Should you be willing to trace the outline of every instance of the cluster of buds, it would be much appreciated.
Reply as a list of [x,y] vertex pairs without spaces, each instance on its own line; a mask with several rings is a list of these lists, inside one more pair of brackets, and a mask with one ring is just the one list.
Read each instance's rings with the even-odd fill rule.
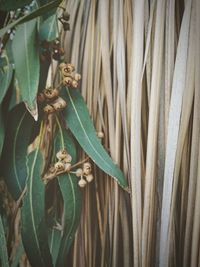
[[94,178],[93,174],[92,173],[91,163],[87,162],[86,161],[83,165],[83,168],[78,168],[75,173],[77,177],[81,178],[80,179],[78,183],[79,186],[83,188],[84,187],[86,186],[87,182],[90,183]]
[[44,179],[45,184],[47,183],[57,175],[62,174],[60,173],[65,173],[65,172],[69,173],[71,169],[71,164],[72,158],[70,154],[68,153],[66,149],[61,149],[61,150],[57,152],[56,156],[57,160],[57,162],[49,168],[49,170],[47,174],[44,178],[43,181]]
[[48,60],[49,62],[51,59],[51,57],[55,60],[59,61],[64,54],[64,50],[61,46],[60,44],[60,40],[58,39],[55,40],[50,42],[45,40],[41,42],[41,60],[44,61]]
[[77,73],[73,72],[75,71],[75,69],[74,65],[65,63],[61,63],[59,66],[61,73],[62,78],[63,80],[63,84],[66,86],[76,88],[78,87],[78,82],[80,81],[81,77],[81,75]]
[[57,88],[53,88],[51,87],[43,90],[38,96],[38,101],[42,103],[43,102],[47,103],[46,104],[43,110],[44,110],[45,113],[50,114],[55,112],[58,111],[58,112],[64,109],[66,106],[67,105],[65,100],[59,96],[59,91]]
[[68,22],[70,18],[70,14],[64,9],[64,11],[61,17],[58,18],[61,23],[62,23],[64,31],[69,31],[70,29],[70,24]]

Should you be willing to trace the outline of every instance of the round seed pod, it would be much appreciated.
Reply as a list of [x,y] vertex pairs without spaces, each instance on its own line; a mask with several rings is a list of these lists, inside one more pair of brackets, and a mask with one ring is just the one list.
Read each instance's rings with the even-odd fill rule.
[[80,179],[78,183],[79,186],[83,188],[84,187],[85,187],[87,183],[84,179]]
[[67,105],[66,101],[60,97],[56,99],[52,104],[53,108],[57,111],[63,110]]
[[104,133],[100,131],[100,132],[97,133],[97,136],[100,138],[104,138]]
[[73,64],[69,63],[67,64],[66,65],[67,70],[69,73],[73,73],[71,72],[75,71],[75,66]]
[[54,173],[56,171],[55,166],[51,166],[49,169],[49,171],[50,173]]
[[68,172],[71,170],[71,163],[65,163],[65,171]]
[[63,23],[63,27],[64,31],[69,31],[70,29],[70,24],[69,23],[64,21]]
[[77,177],[81,177],[83,174],[83,170],[80,168],[79,167],[76,171],[76,175]]
[[66,86],[71,86],[73,81],[74,80],[70,77],[65,77],[63,80],[63,84]]
[[62,160],[66,158],[68,154],[66,149],[61,149],[63,150],[58,151],[56,155],[56,156],[58,160]]
[[46,99],[48,100],[52,100],[56,99],[59,95],[59,93],[58,89],[54,88],[56,89],[50,88],[46,88],[48,89],[43,90],[43,93]]
[[77,88],[78,86],[78,82],[75,80],[73,80],[71,84],[71,85],[73,88]]
[[60,162],[56,162],[54,166],[55,166],[56,171],[64,171],[65,169],[65,164],[64,163],[59,161]]
[[78,81],[81,79],[81,75],[77,73],[75,73],[74,78],[77,82]]
[[71,155],[69,154],[67,154],[65,158],[62,160],[66,163],[71,163],[72,159]]
[[43,111],[48,114],[50,114],[54,112],[55,112],[55,110],[52,106],[47,104],[44,108]]
[[62,16],[63,20],[68,21],[69,21],[70,17],[70,15],[66,10],[64,11]]
[[92,174],[88,174],[86,177],[87,182],[89,183],[93,181],[94,177]]
[[86,176],[87,175],[91,174],[92,168],[91,169],[91,164],[89,162],[85,162],[83,165],[83,172]]
[[60,55],[59,50],[55,50],[54,49],[53,54],[52,56],[54,60],[59,61],[60,59]]

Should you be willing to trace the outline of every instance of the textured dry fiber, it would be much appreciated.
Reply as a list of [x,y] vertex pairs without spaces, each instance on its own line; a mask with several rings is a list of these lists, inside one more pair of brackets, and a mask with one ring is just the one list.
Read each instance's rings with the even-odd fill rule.
[[184,266],[200,266],[200,145],[200,117],[199,113],[200,93],[200,0],[164,0],[160,1],[152,0],[83,0],[79,1],[69,0],[65,4],[71,15],[71,31],[65,35],[66,61],[74,63],[83,77],[81,88],[97,130],[105,133],[103,144],[108,148],[113,158],[123,169],[131,188],[131,196],[123,191],[103,173],[96,169],[96,181],[90,189],[86,189],[82,219],[71,254],[72,267],[102,267],[111,266],[115,267]]

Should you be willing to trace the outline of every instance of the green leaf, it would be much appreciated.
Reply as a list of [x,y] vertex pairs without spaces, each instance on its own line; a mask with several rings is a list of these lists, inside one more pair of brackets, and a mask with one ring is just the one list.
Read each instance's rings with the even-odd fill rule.
[[36,10],[27,15],[24,16],[16,20],[9,24],[5,27],[0,30],[0,37],[1,37],[10,29],[17,26],[18,25],[31,20],[39,16],[43,15],[49,11],[50,11],[55,8],[60,4],[62,0],[57,0],[55,1],[51,1],[51,2],[47,4],[42,6]]
[[27,152],[27,148],[29,144],[30,138],[34,124],[34,121],[26,109],[25,110],[24,104],[19,104],[10,112],[7,121],[8,126],[6,130],[5,140],[2,153],[1,170],[6,183],[10,192],[15,200],[17,200],[21,194],[25,186],[27,174],[26,159]]
[[17,29],[16,34],[13,40],[12,47],[13,51],[13,55],[15,66],[15,74],[19,84],[20,91],[23,101],[27,102],[30,108],[33,108],[34,104],[33,102],[36,97],[39,81],[39,73],[40,69],[38,49],[36,41],[37,25],[37,18],[31,21],[19,26]]
[[52,256],[53,262],[54,267],[58,256],[60,246],[61,238],[61,231],[56,229],[51,229],[53,230],[49,230],[49,244],[50,252]]
[[28,168],[27,187],[27,192],[23,202],[22,211],[22,239],[25,251],[32,267],[49,267],[53,266],[51,257],[48,245],[48,238],[46,226],[45,221],[45,187],[43,183],[41,178],[41,174],[43,166],[43,158],[38,148],[28,156],[28,160],[27,164]]
[[[74,239],[75,233],[80,220],[81,210],[82,204],[81,206],[82,195],[80,189],[78,185],[78,181],[77,177],[73,174],[63,174],[58,177],[58,181],[62,195],[64,203],[64,208],[63,213],[64,211],[63,222],[63,233],[62,237],[59,251],[56,264],[56,267],[61,267],[66,265],[67,254],[72,243]],[[62,148],[66,148],[68,152],[72,157],[72,163],[76,163],[76,149],[73,140],[70,136],[66,130],[62,130],[57,120],[59,127],[59,131],[56,137],[55,142],[55,152],[59,151]]]
[[4,60],[4,66],[0,68],[0,103],[1,103],[6,93],[11,81],[13,72],[12,63],[11,65],[6,51],[5,49],[0,59],[0,64],[3,64],[2,60],[3,62]]
[[80,93],[76,90],[70,89],[66,89],[66,93],[65,95],[68,105],[64,112],[64,117],[67,125],[83,149],[91,158],[99,168],[100,168],[115,179],[123,189],[127,189],[127,182],[122,172],[117,165],[115,165],[110,157],[105,150],[100,142],[99,138],[97,137],[95,129],[90,118],[88,110],[83,98]]
[[3,267],[9,267],[8,258],[7,248],[5,235],[1,215],[0,216],[0,266]]
[[11,10],[15,10],[31,3],[33,1],[31,0],[14,0],[16,1],[10,0],[0,0],[0,10],[10,11]]
[[39,36],[42,41],[45,40],[50,42],[51,41],[55,40],[58,36],[58,30],[57,19],[57,15],[55,14],[49,17],[41,24],[39,32]]
[[58,177],[58,179],[63,198],[64,202],[64,226],[63,235],[56,264],[56,267],[62,267],[66,265],[66,262],[67,254],[72,243],[74,239],[75,234],[80,221],[81,209],[81,194],[77,178],[74,174],[63,174]]
[[0,126],[1,124],[0,131],[0,157],[1,159],[1,154],[3,147],[5,135],[4,123],[2,113],[2,107],[0,104]]

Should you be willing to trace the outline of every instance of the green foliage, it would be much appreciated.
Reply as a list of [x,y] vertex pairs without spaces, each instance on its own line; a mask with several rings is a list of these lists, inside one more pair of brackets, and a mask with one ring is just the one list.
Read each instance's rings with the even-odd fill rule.
[[54,14],[53,15],[49,17],[45,20],[43,22],[40,27],[39,34],[40,40],[45,40],[50,42],[51,41],[55,40],[58,36],[58,29],[57,20],[57,16],[58,15]]
[[45,187],[41,179],[41,174],[43,163],[43,158],[38,148],[28,156],[28,161],[27,166],[28,170],[27,185],[27,192],[23,202],[22,213],[22,237],[24,248],[27,254],[32,267],[39,267],[37,266],[45,267],[49,267],[53,266],[49,249],[48,245],[47,232],[44,215],[45,213],[45,206],[44,202],[45,194]]
[[26,159],[27,153],[27,148],[29,144],[32,131],[33,130],[34,120],[25,108],[23,102],[14,108],[9,114],[7,122],[6,136],[2,153],[2,174],[5,178],[6,183],[11,194],[12,194],[13,198],[17,200],[20,196],[24,188],[26,183],[27,173]]
[[4,61],[3,67],[2,65],[0,68],[0,82],[1,86],[0,95],[0,105],[5,95],[11,81],[13,72],[13,69],[7,54],[7,50],[4,50],[4,52],[2,56],[1,62]]
[[46,4],[31,12],[27,15],[25,15],[14,21],[9,24],[0,30],[0,37],[2,37],[8,30],[13,28],[20,24],[27,22],[39,16],[41,16],[50,11],[56,8],[61,2],[61,0],[54,0],[56,1],[52,1],[47,4]]
[[14,0],[16,1],[10,0],[1,0],[0,3],[0,9],[3,10],[9,11],[12,10],[17,10],[15,9],[20,8],[31,3],[32,0]]
[[[60,45],[57,14],[51,14],[61,1],[38,1],[39,8],[15,20],[0,30],[3,44],[3,52],[0,58],[0,115],[1,125],[0,132],[1,174],[4,179],[8,189],[21,212],[20,235],[22,242],[18,244],[18,248],[15,256],[11,261],[11,266],[17,266],[24,251],[32,267],[62,267],[66,265],[69,249],[72,244],[80,221],[82,205],[82,187],[92,181],[87,179],[89,174],[93,178],[91,168],[87,174],[84,168],[84,162],[90,165],[90,158],[100,168],[115,179],[123,189],[127,189],[127,184],[125,178],[119,168],[115,165],[98,138],[86,105],[81,95],[77,89],[67,89],[61,90],[64,84],[63,79],[70,81],[72,87],[77,87],[80,75],[74,74],[73,66],[69,66],[67,75],[63,74],[67,68],[61,70],[63,62],[63,49]],[[57,69],[50,88],[44,88],[46,83],[47,75],[52,58],[58,61],[60,68],[61,72]],[[2,244],[0,250],[3,266],[7,266],[7,254],[2,252],[6,247],[6,240],[2,238]],[[0,9],[11,10],[11,1],[0,1]],[[85,156],[84,160],[78,158],[77,147],[82,147]],[[26,5],[30,1],[16,1],[13,9]],[[16,32],[13,38],[9,38],[7,30],[16,27]],[[33,109],[38,110],[39,117],[36,123],[33,118]],[[65,18],[60,19],[61,23],[68,23],[69,17],[65,12]],[[3,229],[0,224],[0,234],[3,234]],[[39,137],[37,132],[39,125],[40,129]],[[57,80],[61,81],[62,85],[58,84]],[[17,104],[20,100],[25,103]],[[79,167],[79,174],[76,172]]]
[[[69,250],[70,246],[73,241],[76,230],[79,223],[81,212],[81,206],[82,195],[79,187],[77,181],[77,177],[73,174],[63,174],[58,177],[58,181],[64,203],[63,212],[64,210],[63,219],[63,232],[62,237],[60,241],[60,246],[58,255],[55,267],[60,267],[65,266],[67,254]],[[72,163],[76,163],[76,149],[72,139],[65,129],[63,132],[61,128],[59,128],[59,131],[56,137],[55,142],[55,151],[59,151],[62,148],[66,148],[69,153],[72,157]]]
[[116,164],[115,165],[110,157],[101,144],[96,134],[94,127],[90,118],[88,110],[83,99],[81,95],[78,91],[67,89],[66,92],[66,98],[68,105],[67,109],[64,111],[64,115],[67,125],[70,129],[81,146],[91,158],[95,163],[100,168],[115,179],[123,188],[127,188],[127,184],[123,174]]
[[30,20],[31,21],[18,26],[15,37],[12,43],[13,55],[14,60],[15,64],[15,74],[19,84],[21,96],[23,101],[27,102],[30,108],[34,107],[33,101],[35,98],[37,93],[39,81],[39,71],[40,66],[39,61],[38,46],[36,37],[37,31],[37,19]]

